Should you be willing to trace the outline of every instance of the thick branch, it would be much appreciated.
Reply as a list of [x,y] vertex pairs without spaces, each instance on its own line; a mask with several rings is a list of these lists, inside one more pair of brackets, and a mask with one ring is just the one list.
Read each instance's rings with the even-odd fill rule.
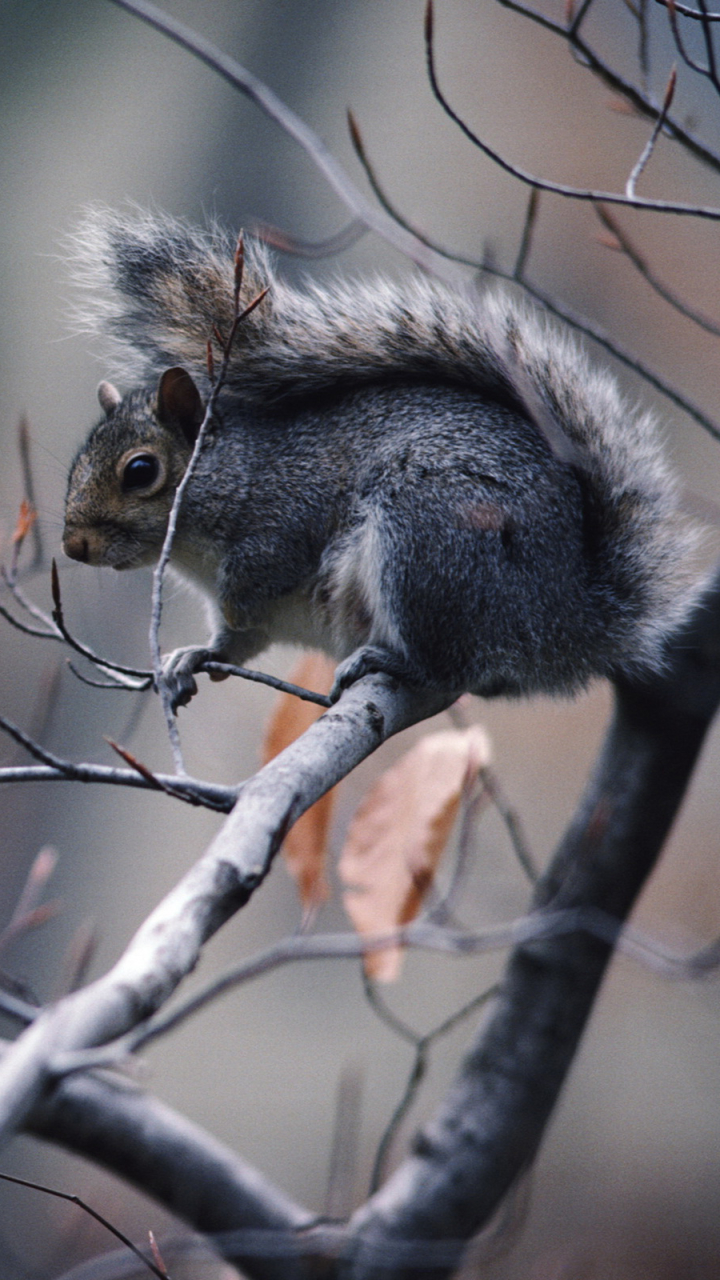
[[[447,1272],[453,1268],[452,1243],[466,1240],[487,1222],[505,1193],[535,1153],[574,1056],[612,951],[607,943],[581,932],[520,945],[511,957],[494,1014],[468,1056],[440,1112],[415,1142],[415,1152],[356,1217],[356,1240],[348,1273],[363,1280],[387,1274],[395,1246],[423,1238],[448,1244]],[[720,699],[718,644],[720,636],[720,574],[691,623],[672,645],[669,671],[651,682],[619,687],[616,714],[596,770],[569,831],[535,893],[537,908],[599,910],[619,919],[625,919],[655,862],[680,804],[707,729]],[[399,1267],[392,1275],[438,1280],[439,1268]]]
[[109,1077],[97,1075],[69,1080],[33,1108],[26,1125],[27,1131],[83,1156],[131,1182],[197,1230],[216,1239],[216,1247],[227,1260],[239,1265],[252,1280],[291,1280],[300,1274],[300,1260],[292,1261],[303,1247],[296,1234],[311,1225],[311,1215],[272,1185],[225,1146],[156,1099]]
[[156,1011],[197,963],[203,944],[247,901],[264,878],[288,828],[312,804],[392,734],[442,709],[448,699],[400,687],[386,676],[366,676],[300,738],[244,784],[237,804],[201,859],[148,917],[110,973],[44,1012],[15,1043],[0,1066],[0,1132],[6,1137],[21,1123],[49,1082],[49,1061],[55,1054],[94,1046],[123,1034]]

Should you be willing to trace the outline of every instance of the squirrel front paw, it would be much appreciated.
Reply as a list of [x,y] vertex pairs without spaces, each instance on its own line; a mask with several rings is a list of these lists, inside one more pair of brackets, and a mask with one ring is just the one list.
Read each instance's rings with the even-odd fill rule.
[[162,679],[170,695],[170,706],[175,713],[179,707],[187,705],[191,699],[198,691],[195,674],[205,661],[214,660],[221,660],[222,656],[216,650],[201,646],[187,646],[173,651],[162,659]]
[[331,702],[337,701],[345,689],[367,674],[376,673],[385,673],[404,683],[415,684],[418,680],[413,680],[407,661],[403,656],[395,651],[376,645],[366,645],[358,648],[336,668],[334,683],[329,694]]

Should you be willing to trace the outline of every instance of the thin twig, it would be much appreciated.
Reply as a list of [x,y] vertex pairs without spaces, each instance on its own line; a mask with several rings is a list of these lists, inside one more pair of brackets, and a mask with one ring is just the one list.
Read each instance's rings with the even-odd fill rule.
[[213,419],[218,398],[227,378],[234,340],[241,324],[263,300],[267,293],[267,289],[262,290],[245,308],[239,308],[244,258],[242,232],[237,243],[235,258],[234,318],[224,346],[222,363],[217,378],[213,378],[212,359],[212,347],[208,341],[208,362],[212,388],[187,466],[174,495],[161,552],[153,572],[149,640],[154,683],[160,697],[177,772],[182,776],[186,773],[171,693],[164,675],[160,644],[160,631],[164,575],[172,553],[179,515],[185,493],[195,472],[206,437]]
[[[50,846],[44,846],[33,859],[22,889],[8,924],[0,931],[0,952],[4,949],[20,934],[37,922],[36,914],[43,892],[57,865],[58,855],[56,850]],[[57,904],[46,904],[46,908],[51,907],[57,908]]]
[[44,639],[51,639],[56,641],[60,641],[64,638],[55,631],[42,630],[38,627],[34,627],[22,622],[13,615],[5,606],[0,603],[0,615],[6,619],[14,628],[25,634]]
[[[622,76],[598,55],[594,49],[577,33],[573,34],[571,28],[548,17],[519,0],[496,0],[503,7],[536,23],[568,43],[589,70],[615,92],[621,96],[639,113],[652,120],[656,119],[660,109],[655,101]],[[666,130],[681,146],[698,160],[716,172],[720,172],[720,155],[698,139],[676,119],[669,115],[666,121]],[[636,207],[644,207],[639,201]]]
[[720,22],[720,13],[711,12],[703,13],[696,9],[691,8],[680,3],[675,3],[674,0],[655,0],[656,4],[665,9],[669,10],[672,2],[673,7],[677,13],[684,17],[700,21],[713,22]]
[[[31,453],[31,445],[29,424],[26,416],[23,412],[20,417],[18,428],[18,447],[22,471],[24,492],[26,497],[33,509],[37,511],[37,504]],[[33,554],[27,571],[32,572],[40,568],[43,560],[43,551],[42,536],[39,522],[35,519],[31,532],[33,544]]]
[[[176,1006],[170,1013],[159,1014],[137,1025],[127,1033],[98,1047],[54,1053],[50,1070],[55,1077],[100,1067],[113,1066],[174,1030],[227,992],[292,963],[362,958],[393,945],[459,957],[488,954],[531,941],[584,932],[603,941],[611,941],[634,958],[653,967],[656,963],[678,977],[677,964],[682,965],[682,976],[691,976],[692,959],[672,957],[639,933],[618,942],[619,924],[601,912],[574,910],[561,913],[540,912],[476,931],[437,923],[428,917],[378,934],[360,936],[350,933],[328,934],[295,934],[283,939],[237,965]],[[415,1033],[398,1019],[394,1029],[411,1043],[415,1043]],[[720,960],[710,961],[704,948],[702,975],[710,971]]]
[[707,59],[707,75],[716,90],[720,90],[720,84],[718,80],[716,59],[713,39],[712,28],[709,22],[709,13],[706,0],[698,0],[698,6],[702,14],[701,21]]
[[205,64],[256,105],[301,147],[354,217],[378,234],[411,261],[442,278],[450,280],[458,278],[448,270],[447,262],[429,252],[422,242],[407,234],[370,203],[353,182],[319,136],[254,75],[191,28],[168,15],[147,0],[111,0],[116,4],[167,36]]
[[278,691],[287,693],[309,702],[328,708],[332,705],[331,698],[260,671],[209,660],[202,664],[198,671],[202,672],[224,674],[264,684]]
[[275,249],[292,255],[309,259],[321,259],[344,252],[355,245],[368,231],[367,225],[359,219],[353,219],[337,233],[320,241],[308,241],[293,236],[281,229],[266,223],[257,223],[253,228],[253,235]]
[[358,139],[357,153],[365,168],[374,191],[386,211],[402,225],[409,227],[418,238],[422,239],[438,253],[444,253],[456,261],[504,281],[517,284],[542,307],[577,331],[595,342],[679,407],[716,439],[720,439],[720,426],[697,405],[638,358],[617,343],[603,330],[585,317],[578,315],[529,282],[526,278],[517,281],[512,274],[493,265],[446,250],[409,223],[392,205],[370,163],[356,125],[352,140]]
[[655,293],[686,318],[713,335],[720,337],[720,324],[695,308],[690,306],[656,276],[644,256],[629,238],[615,217],[600,204],[594,209],[598,217],[617,242],[620,249]]
[[375,1192],[384,1180],[387,1163],[391,1148],[401,1124],[411,1107],[426,1073],[431,1049],[435,1041],[446,1035],[468,1017],[482,1007],[497,993],[498,987],[494,985],[473,998],[427,1033],[416,1033],[407,1025],[397,1019],[380,995],[376,986],[367,976],[363,967],[363,983],[365,995],[374,1012],[396,1032],[400,1032],[414,1047],[414,1057],[403,1092],[395,1107],[378,1144],[372,1170],[369,1189],[371,1194]]
[[117,1239],[139,1259],[151,1274],[155,1275],[160,1280],[170,1280],[165,1270],[161,1271],[144,1253],[140,1251],[128,1237],[78,1195],[64,1192],[29,1180],[4,1173],[0,1173],[0,1179],[13,1184],[35,1190],[77,1206],[94,1219]]
[[26,1026],[33,1022],[40,1012],[40,1007],[21,999],[0,987],[0,1009],[3,1014],[16,1020]]
[[493,769],[485,765],[480,771],[480,776],[493,804],[505,825],[516,857],[528,880],[533,884],[537,883],[540,873],[527,841],[519,813],[509,802]]
[[529,195],[521,241],[512,275],[513,279],[517,282],[522,281],[532,246],[532,238],[539,209],[540,193],[533,188]]
[[[435,69],[433,43],[432,0],[428,0],[426,27],[426,42],[428,74],[434,95],[445,112],[471,142],[500,168],[526,185],[570,199],[582,202],[603,202],[680,216],[689,216],[716,221],[720,219],[720,208],[716,206],[695,205],[679,202],[637,197],[615,192],[602,192],[543,179],[508,161],[475,133],[457,112],[452,107],[440,88]],[[504,5],[510,0],[500,0]],[[716,167],[720,167],[719,156]],[[668,117],[662,122],[668,124]]]
[[225,787],[184,776],[155,773],[153,783],[139,774],[136,768],[126,770],[98,764],[76,763],[64,760],[43,748],[6,717],[0,716],[0,729],[29,751],[43,765],[31,767],[11,766],[0,768],[0,784],[11,784],[22,782],[61,780],[89,783],[98,783],[161,790],[194,805],[198,803],[225,813],[230,812],[239,795],[239,787]]
[[691,57],[687,51],[677,18],[677,12],[673,0],[669,0],[667,7],[670,26],[673,38],[676,48],[682,59],[689,69],[695,73],[706,76],[708,69]]
[[657,140],[663,128],[671,104],[674,96],[677,78],[676,66],[673,66],[670,73],[663,101],[662,109],[656,120],[649,139],[638,160],[634,166],[628,178],[625,189],[626,196],[631,202],[636,203],[636,184],[650,159]]
[[69,646],[86,658],[97,667],[108,672],[112,672],[119,680],[127,680],[127,687],[138,691],[149,687],[151,675],[144,671],[103,659],[87,646],[76,640],[68,630],[65,624],[61,598],[59,578],[56,562],[53,558],[51,569],[51,586],[53,602],[52,620],[60,634]]
[[647,96],[650,77],[650,51],[647,20],[648,12],[648,0],[639,0],[637,9],[636,18],[638,26],[638,60],[641,76],[643,91]]

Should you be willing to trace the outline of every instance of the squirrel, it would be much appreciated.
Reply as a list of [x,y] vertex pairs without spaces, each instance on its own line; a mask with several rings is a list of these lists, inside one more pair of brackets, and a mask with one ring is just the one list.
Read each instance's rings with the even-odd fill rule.
[[[429,279],[351,281],[294,288],[277,276],[265,244],[248,239],[240,305],[269,285],[269,293],[239,327],[225,381],[179,512],[170,566],[201,590],[209,604],[213,634],[207,645],[177,649],[163,660],[174,710],[197,692],[194,675],[207,659],[243,664],[276,640],[322,649],[339,663],[332,697],[368,671],[383,671],[407,683],[457,695],[571,694],[594,678],[648,673],[661,667],[664,641],[685,614],[692,594],[694,534],[681,514],[677,486],[662,456],[655,423],[648,414],[627,406],[610,374],[592,368],[576,343],[507,293],[455,292]],[[215,225],[201,231],[163,215],[95,210],[88,213],[73,243],[78,276],[92,293],[82,324],[110,340],[122,356],[121,375],[140,384],[122,396],[109,381],[98,388],[103,415],[75,456],[69,472],[63,547],[73,560],[123,569],[154,563],[160,554],[173,498],[193,449],[210,389],[206,344],[213,333],[227,333],[234,319],[234,243]]]

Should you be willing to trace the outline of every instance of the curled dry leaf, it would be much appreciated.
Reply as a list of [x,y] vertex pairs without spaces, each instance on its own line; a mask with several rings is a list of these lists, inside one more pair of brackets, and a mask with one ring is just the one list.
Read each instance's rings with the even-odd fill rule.
[[[326,847],[334,800],[334,789],[324,795],[300,817],[285,837],[282,850],[288,869],[297,883],[303,909],[310,912],[328,898],[330,892],[325,875]],[[266,729],[263,745],[263,762],[266,763],[294,741],[319,718],[324,709],[317,705],[303,701],[291,694],[281,693]],[[334,665],[329,658],[319,652],[310,652],[303,656],[288,678],[294,683],[321,693],[328,693],[333,683]]]
[[[359,934],[387,932],[411,921],[416,915],[431,884],[456,818],[464,789],[490,761],[490,744],[486,732],[478,725],[466,729],[445,731],[426,736],[380,778],[358,809],[349,829],[338,869],[345,886],[344,905]],[[380,981],[393,981],[399,974],[402,953],[400,947],[389,947],[366,955],[366,972]]]

